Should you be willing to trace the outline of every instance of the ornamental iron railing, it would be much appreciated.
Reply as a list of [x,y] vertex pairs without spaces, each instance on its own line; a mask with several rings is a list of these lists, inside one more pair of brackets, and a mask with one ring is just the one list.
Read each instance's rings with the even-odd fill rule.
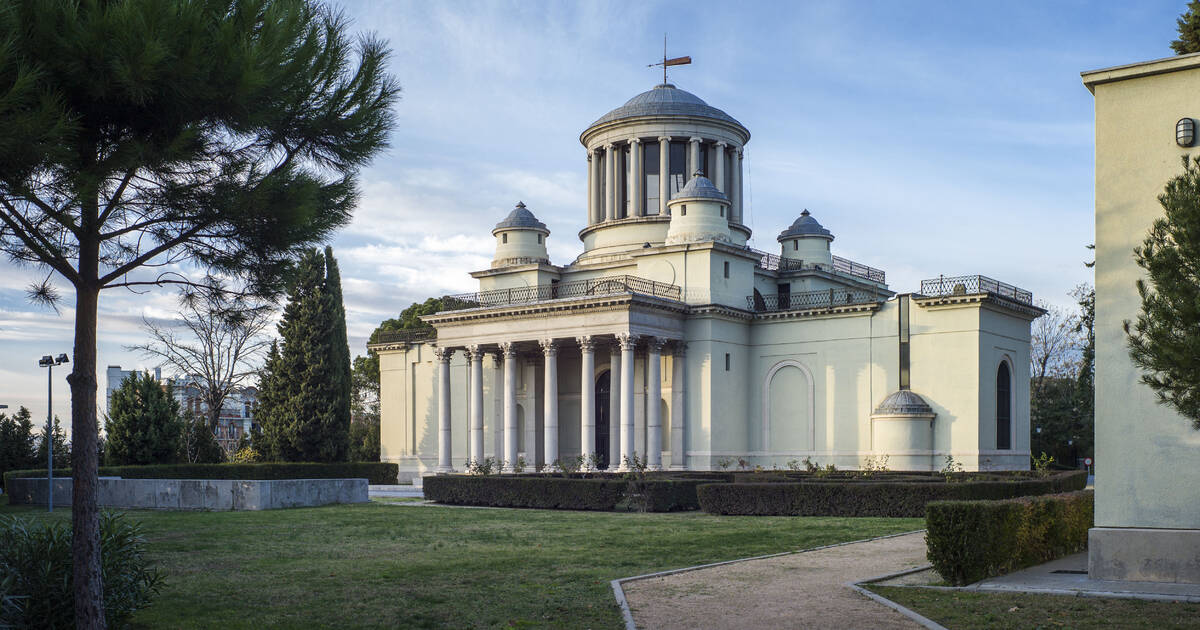
[[674,285],[657,282],[634,276],[622,275],[525,287],[453,295],[442,297],[443,311],[449,311],[535,303],[565,298],[592,297],[633,294],[652,296],[677,301],[681,300],[681,287]]
[[882,301],[881,296],[874,292],[854,289],[832,289],[793,293],[783,293],[763,295],[756,291],[755,295],[746,297],[749,309],[756,312],[772,312],[798,310],[830,308],[853,305],[877,303]]
[[389,331],[383,331],[378,334],[372,343],[412,343],[432,340],[436,339],[436,329],[432,327],[422,327],[417,328]]
[[965,276],[940,276],[934,279],[928,279],[921,282],[921,294],[932,297],[943,296],[982,294],[987,294],[1005,297],[1029,305],[1033,305],[1033,297],[1031,292],[1009,284],[981,275],[967,275]]
[[[758,266],[763,269],[774,271],[793,271],[805,269],[827,270],[828,265],[796,259],[784,258],[778,255],[752,249],[751,251],[760,257]],[[832,271],[878,283],[886,283],[886,275],[884,271],[847,259],[837,256],[832,256]]]
[[548,259],[544,257],[513,257],[503,259],[493,262],[492,268],[496,268],[521,265],[543,263],[549,263]]

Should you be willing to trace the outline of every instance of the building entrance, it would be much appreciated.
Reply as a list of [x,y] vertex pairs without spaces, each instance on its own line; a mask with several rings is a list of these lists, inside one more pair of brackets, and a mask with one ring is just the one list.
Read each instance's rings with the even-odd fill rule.
[[610,371],[605,370],[597,379],[595,389],[595,433],[596,465],[602,469],[607,469],[610,465],[610,379]]

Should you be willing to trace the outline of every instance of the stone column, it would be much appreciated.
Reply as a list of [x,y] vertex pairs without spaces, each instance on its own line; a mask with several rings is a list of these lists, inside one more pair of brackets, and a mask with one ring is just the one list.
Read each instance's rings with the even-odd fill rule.
[[492,352],[493,382],[492,402],[494,442],[493,451],[495,459],[502,460],[504,439],[503,426],[503,374],[502,370],[503,360],[502,354]]
[[634,353],[638,337],[637,335],[623,333],[617,335],[621,350],[621,361],[623,368],[621,376],[621,403],[620,407],[621,421],[621,469],[627,469],[626,458],[632,459],[635,455],[634,410]]
[[593,461],[595,457],[595,391],[594,368],[594,339],[589,335],[576,338],[581,350],[581,394],[580,398],[581,410],[581,454],[584,459],[584,467],[590,469],[594,468]]
[[661,350],[664,344],[664,340],[657,338],[650,338],[648,342],[646,367],[647,391],[647,453],[646,460],[647,468],[651,470],[662,470],[662,429],[661,406],[662,395],[661,384]]
[[611,221],[617,219],[617,214],[616,203],[618,198],[617,193],[617,184],[616,153],[614,144],[607,144],[605,147],[605,166],[606,170],[605,191],[605,209],[604,214],[605,220]]
[[517,369],[516,364],[516,348],[512,342],[505,342],[500,344],[504,360],[504,460],[503,471],[512,472],[518,456],[518,442],[519,438],[517,421],[516,382]]
[[645,216],[644,195],[643,191],[645,179],[643,163],[644,159],[642,144],[640,138],[634,138],[630,142],[631,168],[629,172],[631,180],[631,206],[630,216]]
[[484,456],[483,414],[483,383],[482,372],[483,352],[477,344],[467,347],[467,355],[470,365],[470,377],[471,387],[469,400],[470,416],[470,458],[477,464],[482,461]]
[[615,344],[610,347],[610,382],[609,405],[609,470],[615,470],[620,463],[619,458],[621,445],[620,408],[621,376],[622,370],[620,346]]
[[700,144],[703,140],[698,137],[693,137],[689,139],[689,156],[688,160],[689,166],[685,174],[685,180],[690,179],[695,172],[699,171],[703,171],[703,166],[700,162]]
[[728,145],[724,142],[718,142],[715,146],[715,177],[713,180],[714,184],[718,189],[727,194],[725,176],[724,159]]
[[730,177],[730,189],[728,193],[731,203],[731,207],[730,214],[732,219],[739,224],[743,223],[742,218],[742,200],[741,196],[742,164],[741,165],[742,153],[739,147],[733,147],[732,163]]
[[668,213],[667,203],[669,199],[670,182],[669,181],[669,168],[670,136],[662,136],[658,138],[660,145],[660,157],[659,180],[660,191],[659,200],[659,214],[665,217]]
[[679,341],[674,341],[672,351],[672,402],[671,425],[671,444],[672,460],[670,468],[674,470],[686,470],[686,460],[685,440],[687,419],[686,407],[687,403],[686,382],[686,343]]
[[438,403],[439,425],[439,457],[436,472],[452,472],[451,413],[450,361],[453,354],[453,349],[439,347],[434,349],[435,358],[438,363]]
[[587,225],[591,225],[596,222],[596,188],[598,184],[598,160],[594,159],[592,150],[587,150],[588,172],[588,208]]
[[544,355],[545,368],[544,381],[544,463],[548,466],[554,465],[559,459],[558,439],[559,435],[558,422],[558,383],[557,360],[557,348],[553,339],[545,339],[540,342]]

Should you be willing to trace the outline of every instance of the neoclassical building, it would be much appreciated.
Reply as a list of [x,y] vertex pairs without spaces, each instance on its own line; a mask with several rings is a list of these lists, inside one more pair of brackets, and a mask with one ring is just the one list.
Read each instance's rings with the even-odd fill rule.
[[786,467],[805,458],[843,468],[861,467],[868,458],[886,456],[891,469],[934,470],[950,455],[968,470],[1028,468],[1030,322],[1041,314],[1028,292],[980,275],[941,276],[922,282],[918,292],[896,294],[886,283],[885,272],[833,255],[834,233],[807,211],[779,232],[774,253],[751,249],[743,212],[743,152],[751,133],[740,122],[692,94],[667,83],[640,94],[590,124],[579,137],[586,150],[588,213],[578,234],[585,250],[573,261],[556,265],[547,255],[548,228],[522,202],[494,227],[495,253],[490,268],[472,272],[480,291],[444,298],[445,311],[424,318],[431,330],[391,334],[370,346],[381,358],[382,456],[409,474],[463,469],[468,461],[492,457],[528,469],[583,455],[585,463],[613,470],[635,455],[653,468],[706,470],[739,464]]

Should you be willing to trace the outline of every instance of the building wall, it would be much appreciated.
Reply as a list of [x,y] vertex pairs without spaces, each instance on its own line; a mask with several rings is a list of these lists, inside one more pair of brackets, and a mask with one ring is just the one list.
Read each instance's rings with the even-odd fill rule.
[[1095,85],[1096,199],[1096,523],[1097,527],[1200,528],[1200,505],[1193,492],[1181,490],[1200,486],[1200,433],[1191,428],[1191,422],[1156,402],[1153,392],[1139,382],[1141,372],[1130,361],[1122,322],[1136,318],[1141,305],[1134,283],[1144,275],[1133,259],[1133,248],[1141,243],[1153,221],[1163,215],[1157,199],[1168,179],[1182,172],[1181,156],[1198,154],[1196,148],[1179,148],[1175,142],[1175,122],[1184,116],[1200,120],[1200,62],[1194,56],[1147,64],[1146,71],[1173,71]]

